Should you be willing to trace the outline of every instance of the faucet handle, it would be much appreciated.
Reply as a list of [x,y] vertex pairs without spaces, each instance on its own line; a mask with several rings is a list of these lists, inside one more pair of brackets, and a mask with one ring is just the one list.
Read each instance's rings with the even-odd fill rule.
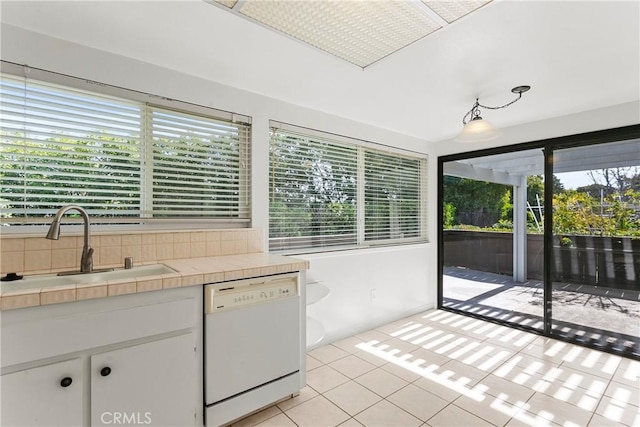
[[132,269],[133,267],[133,258],[131,257],[125,257],[124,260],[124,268],[127,269]]

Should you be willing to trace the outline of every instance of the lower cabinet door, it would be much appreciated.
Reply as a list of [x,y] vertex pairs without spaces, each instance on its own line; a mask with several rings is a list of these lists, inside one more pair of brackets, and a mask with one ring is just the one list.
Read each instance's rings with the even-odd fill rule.
[[0,425],[5,426],[82,426],[82,398],[83,394],[82,363],[80,358],[24,370],[9,374],[1,375],[0,380],[1,386]]
[[104,425],[122,425],[181,426],[194,425],[197,405],[199,404],[196,376],[196,359],[193,333],[182,335],[125,348],[94,355],[91,358],[91,420],[93,426]]

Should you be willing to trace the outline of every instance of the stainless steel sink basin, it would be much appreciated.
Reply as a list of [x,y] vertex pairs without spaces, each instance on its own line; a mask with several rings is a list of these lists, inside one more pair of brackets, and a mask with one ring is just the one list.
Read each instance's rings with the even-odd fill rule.
[[74,277],[78,279],[75,283],[90,283],[107,280],[114,280],[126,278],[136,278],[166,274],[176,273],[176,271],[163,264],[154,264],[152,265],[139,266],[128,269],[119,269],[111,271],[76,275],[67,277]]
[[154,264],[135,267],[128,269],[118,269],[111,271],[107,271],[63,276],[59,276],[52,274],[32,276],[28,276],[16,281],[0,282],[0,292],[18,290],[25,290],[68,285],[96,283],[114,280],[131,278],[136,279],[158,275],[176,273],[176,271],[163,264]]

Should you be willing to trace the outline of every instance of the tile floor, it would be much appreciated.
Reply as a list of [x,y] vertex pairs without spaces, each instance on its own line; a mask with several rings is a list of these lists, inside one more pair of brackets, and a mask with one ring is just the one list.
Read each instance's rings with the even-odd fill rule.
[[446,426],[640,426],[639,397],[640,362],[443,311],[433,310],[398,321],[310,351],[307,356],[307,385],[297,397],[282,402],[237,422],[234,426]]

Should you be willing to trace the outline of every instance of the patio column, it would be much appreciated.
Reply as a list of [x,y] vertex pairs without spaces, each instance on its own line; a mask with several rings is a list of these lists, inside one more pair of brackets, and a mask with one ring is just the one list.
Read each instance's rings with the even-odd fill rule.
[[513,186],[513,280],[520,282],[524,282],[527,278],[527,224],[526,219],[527,209],[526,205],[527,199],[527,176],[519,176],[519,184]]

